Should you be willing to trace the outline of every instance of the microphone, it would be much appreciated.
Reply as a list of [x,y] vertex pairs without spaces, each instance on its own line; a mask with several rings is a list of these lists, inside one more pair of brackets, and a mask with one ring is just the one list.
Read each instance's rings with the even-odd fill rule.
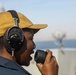
[[47,54],[48,53],[42,50],[37,50],[34,56],[34,61],[35,59],[36,63],[40,63],[44,64],[45,59]]

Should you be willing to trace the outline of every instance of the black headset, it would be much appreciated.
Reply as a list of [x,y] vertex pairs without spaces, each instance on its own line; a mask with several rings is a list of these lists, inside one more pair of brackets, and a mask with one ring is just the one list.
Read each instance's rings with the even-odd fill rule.
[[13,50],[16,52],[20,50],[22,47],[24,42],[24,38],[23,31],[20,27],[19,29],[18,22],[19,24],[19,18],[17,12],[14,10],[10,10],[6,12],[10,12],[14,21],[14,25],[6,30],[6,31],[2,39],[4,45],[6,49],[10,54],[12,51]]

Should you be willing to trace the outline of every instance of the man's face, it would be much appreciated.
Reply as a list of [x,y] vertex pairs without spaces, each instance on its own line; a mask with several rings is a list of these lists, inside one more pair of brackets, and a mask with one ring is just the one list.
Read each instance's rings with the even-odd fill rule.
[[19,51],[15,53],[16,60],[18,64],[23,65],[29,66],[28,65],[30,64],[30,60],[32,60],[32,57],[30,55],[35,52],[33,50],[35,47],[35,45],[33,41],[33,34],[34,36],[33,30],[26,30],[25,32],[24,30],[24,35],[25,39],[23,47],[22,47],[20,51],[19,49]]

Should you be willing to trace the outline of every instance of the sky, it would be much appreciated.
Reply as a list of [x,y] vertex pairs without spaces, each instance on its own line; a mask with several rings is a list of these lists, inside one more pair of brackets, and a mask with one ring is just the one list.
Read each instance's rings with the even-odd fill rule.
[[20,0],[12,0],[14,1],[8,0],[0,0],[0,2],[5,9],[6,10],[15,10],[22,13],[23,14],[28,18],[35,24],[46,24],[49,26],[46,28],[41,30],[37,33],[35,34],[34,39],[36,41],[43,41],[52,40],[54,39],[53,34],[54,34],[58,31],[59,31],[65,34],[66,35],[64,39],[76,39],[76,0],[22,0],[24,1]]

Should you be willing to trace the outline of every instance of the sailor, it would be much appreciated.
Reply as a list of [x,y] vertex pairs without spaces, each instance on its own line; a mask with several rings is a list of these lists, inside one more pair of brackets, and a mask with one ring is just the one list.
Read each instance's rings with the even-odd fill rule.
[[[1,12],[0,15],[0,75],[32,75],[22,67],[22,65],[29,66],[30,64],[31,59],[32,61],[32,57],[30,55],[34,53],[34,51],[32,50],[34,50],[36,46],[33,40],[34,34],[38,32],[39,30],[47,27],[47,25],[45,24],[34,24],[25,16],[19,12],[17,12],[14,10],[8,10],[10,11]],[[42,75],[58,75],[58,65],[56,59],[53,55],[51,51],[48,49],[46,49],[47,54],[44,64],[38,63],[36,63],[37,66]]]

